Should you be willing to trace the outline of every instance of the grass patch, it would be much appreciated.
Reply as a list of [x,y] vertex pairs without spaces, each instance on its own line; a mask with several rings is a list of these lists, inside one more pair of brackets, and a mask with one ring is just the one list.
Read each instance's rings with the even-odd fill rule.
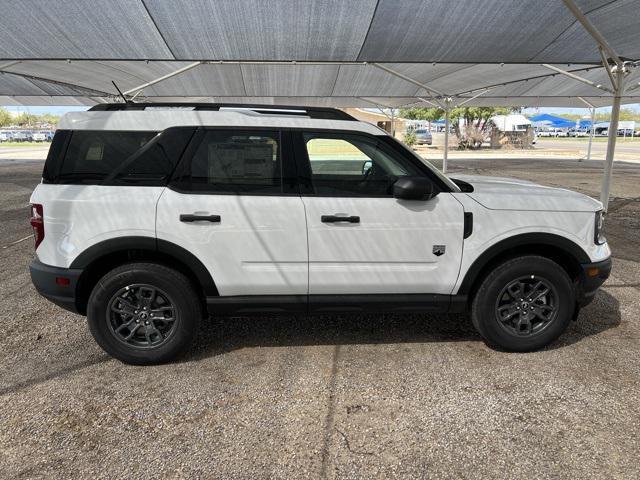
[[49,147],[51,143],[52,142],[1,142],[0,144],[0,148],[3,147],[31,147],[38,146]]

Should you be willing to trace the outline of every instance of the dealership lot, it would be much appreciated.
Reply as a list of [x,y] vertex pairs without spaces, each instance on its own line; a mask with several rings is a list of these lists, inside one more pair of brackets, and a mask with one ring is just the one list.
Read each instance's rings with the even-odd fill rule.
[[[640,164],[616,163],[607,232],[614,254],[614,274],[561,340],[545,351],[520,356],[487,349],[463,316],[390,315],[380,316],[242,319],[215,319],[204,325],[197,346],[181,362],[155,367],[129,367],[109,358],[92,341],[83,318],[63,311],[36,295],[26,270],[33,253],[26,207],[31,190],[39,180],[42,161],[0,161],[0,265],[0,325],[6,333],[0,341],[0,478],[92,476],[96,478],[141,477],[289,478],[320,475],[330,478],[498,476],[502,478],[559,477],[639,477],[640,437],[640,366],[638,313],[640,278]],[[598,196],[603,163],[599,161],[483,158],[450,161],[451,172],[518,177]]]

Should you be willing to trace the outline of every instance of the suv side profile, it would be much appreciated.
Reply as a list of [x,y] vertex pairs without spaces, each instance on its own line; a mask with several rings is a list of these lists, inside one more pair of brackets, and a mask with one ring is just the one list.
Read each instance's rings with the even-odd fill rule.
[[561,335],[580,308],[590,302],[611,271],[610,250],[602,234],[603,204],[579,193],[511,179],[462,176],[450,179],[379,128],[356,120],[340,110],[321,108],[192,104],[108,104],[64,115],[54,137],[43,172],[43,179],[31,196],[31,223],[35,232],[36,256],[30,267],[32,280],[40,294],[66,309],[85,315],[95,340],[109,354],[129,364],[150,364],[168,361],[186,349],[205,315],[315,314],[341,312],[467,312],[487,344],[511,351],[532,351],[545,346]]

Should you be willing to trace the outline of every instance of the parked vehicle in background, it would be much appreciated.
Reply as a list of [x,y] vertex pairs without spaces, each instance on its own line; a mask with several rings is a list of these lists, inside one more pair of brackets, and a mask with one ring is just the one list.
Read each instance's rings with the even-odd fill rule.
[[[599,201],[579,193],[520,180],[474,176],[447,177],[383,130],[334,109],[262,106],[239,108],[214,104],[184,105],[182,111],[143,104],[101,104],[86,112],[73,112],[63,116],[45,164],[42,181],[30,197],[36,256],[30,267],[35,289],[56,304],[87,316],[89,328],[97,343],[112,356],[129,363],[148,364],[171,360],[189,345],[206,313],[213,315],[316,314],[343,312],[468,312],[475,327],[489,345],[512,351],[532,351],[546,346],[559,337],[610,274],[610,249],[603,235],[603,206]],[[301,112],[283,116],[279,107]]]
[[573,137],[587,137],[589,136],[589,132],[588,130],[580,129],[570,129],[568,132],[568,136]]
[[546,128],[542,129],[539,129],[537,133],[539,137],[565,137],[569,136],[569,135],[568,131],[564,129],[552,128]]
[[34,132],[32,136],[32,140],[35,142],[43,142],[47,141],[47,133],[45,132]]
[[12,140],[16,142],[27,142],[32,140],[32,136],[31,132],[22,130],[18,130],[13,133],[13,136]]
[[11,131],[0,131],[0,142],[5,142],[12,141],[13,135]]
[[421,145],[432,145],[432,134],[426,129],[418,129],[414,131],[416,138],[416,144]]

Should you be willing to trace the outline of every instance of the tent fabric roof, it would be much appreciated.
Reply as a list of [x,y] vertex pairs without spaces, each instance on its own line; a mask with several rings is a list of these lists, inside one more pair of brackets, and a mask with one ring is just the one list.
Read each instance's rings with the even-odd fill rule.
[[[186,2],[155,0],[56,0],[55,6],[39,0],[3,1],[0,58],[34,59],[223,60],[265,60],[484,63],[598,63],[600,59],[596,44],[560,0],[402,0],[314,0],[193,0]],[[620,56],[640,59],[640,35],[637,0],[576,0],[576,4]]]
[[576,126],[576,121],[572,121],[565,118],[549,114],[541,114],[528,118],[532,123],[537,126],[545,126],[557,128],[572,128]]
[[[183,100],[267,103],[367,107],[374,103],[384,106],[408,105],[432,96],[432,92],[418,86],[423,84],[461,103],[487,87],[493,87],[466,105],[563,106],[585,106],[578,96],[597,106],[610,105],[611,93],[563,76],[540,64],[551,63],[605,86],[610,85],[595,41],[561,0],[404,0],[400,3],[395,0],[192,0],[184,3],[161,0],[57,0],[54,7],[40,0],[0,1],[2,16],[0,25],[0,100],[3,104],[87,104],[104,102],[117,93],[110,81],[114,80],[124,92],[202,60],[202,64],[144,89],[142,95],[149,101]],[[621,58],[640,60],[640,0],[575,0],[576,4]],[[624,103],[640,102],[640,88],[626,95]],[[640,74],[636,67],[627,84],[638,85]],[[377,63],[402,75],[394,75],[372,64]]]

